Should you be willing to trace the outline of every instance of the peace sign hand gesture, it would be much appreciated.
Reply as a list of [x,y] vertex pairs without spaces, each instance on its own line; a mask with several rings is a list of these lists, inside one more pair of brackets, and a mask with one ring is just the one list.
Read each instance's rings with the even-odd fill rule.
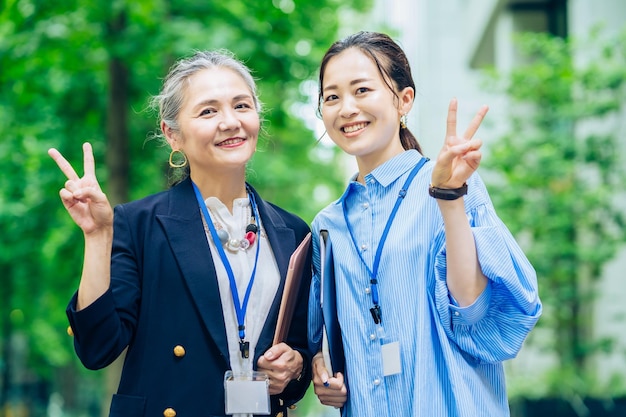
[[456,132],[457,116],[457,108],[458,104],[456,99],[452,99],[449,105],[447,120],[446,136],[444,145],[439,154],[434,168],[432,174],[431,184],[436,188],[455,189],[461,187],[478,167],[480,163],[481,157],[480,147],[483,145],[481,139],[472,139],[478,129],[488,110],[488,106],[483,106],[472,120],[463,137],[458,137]]
[[80,178],[67,160],[54,148],[49,149],[48,153],[68,179],[59,193],[63,204],[74,221],[82,230],[86,236],[98,232],[110,232],[113,224],[113,211],[107,197],[102,191],[95,175],[95,165],[92,148],[89,143],[83,143],[84,163],[84,176]]

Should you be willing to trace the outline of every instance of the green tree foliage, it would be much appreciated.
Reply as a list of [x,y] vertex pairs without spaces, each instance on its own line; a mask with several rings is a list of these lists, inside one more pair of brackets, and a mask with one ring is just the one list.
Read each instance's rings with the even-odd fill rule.
[[[507,225],[526,244],[528,256],[538,272],[540,293],[546,310],[537,326],[547,328],[552,335],[549,341],[530,339],[557,360],[557,368],[547,374],[549,393],[566,397],[590,394],[597,388],[592,360],[596,355],[611,351],[613,340],[597,338],[593,331],[593,304],[604,265],[613,258],[626,239],[624,200],[626,193],[626,179],[624,175],[623,118],[626,99],[626,32],[619,37],[604,40],[597,33],[585,44],[541,34],[525,34],[519,38],[520,63],[510,74],[500,74],[501,88],[509,97],[510,130],[499,141],[491,146],[484,165],[495,174],[493,199]],[[621,389],[612,385],[612,391]]]
[[[119,203],[164,189],[168,185],[167,148],[150,139],[157,128],[156,115],[146,111],[149,97],[158,92],[161,80],[176,58],[190,55],[194,49],[228,48],[250,65],[259,81],[260,96],[265,108],[264,136],[249,170],[249,179],[266,198],[310,220],[327,202],[315,198],[320,186],[335,197],[343,190],[344,174],[336,168],[337,153],[321,151],[314,135],[293,111],[299,103],[310,101],[301,87],[303,81],[314,78],[323,52],[336,38],[340,15],[347,9],[364,10],[370,6],[369,0],[284,0],[262,1],[166,0],[146,1],[102,0],[65,0],[58,2],[31,0],[6,0],[0,8],[0,126],[4,135],[0,145],[0,160],[6,172],[0,178],[0,413],[6,405],[23,394],[24,387],[14,387],[26,381],[41,381],[62,390],[56,380],[76,366],[70,338],[66,334],[65,305],[77,285],[82,259],[82,236],[63,209],[57,194],[65,179],[45,152],[50,147],[56,147],[80,170],[82,166],[81,142],[90,141],[94,146],[97,174],[112,203]],[[18,367],[16,363],[17,340],[25,340],[27,361]],[[81,399],[64,391],[66,407],[77,406]]]

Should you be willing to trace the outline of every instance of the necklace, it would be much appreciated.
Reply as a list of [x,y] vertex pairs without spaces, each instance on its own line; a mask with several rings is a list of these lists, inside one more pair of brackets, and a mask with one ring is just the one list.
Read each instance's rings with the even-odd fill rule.
[[[256,223],[255,213],[251,202],[250,213],[250,218],[249,223],[246,227],[244,236],[240,239],[236,238],[232,238],[228,232],[221,223],[217,221],[213,221],[216,232],[222,246],[232,252],[236,252],[239,250],[245,251],[252,246],[253,246],[256,241],[259,229]],[[211,214],[212,219],[216,219],[217,217],[210,207],[206,206]],[[208,225],[204,222],[205,233],[209,233]]]

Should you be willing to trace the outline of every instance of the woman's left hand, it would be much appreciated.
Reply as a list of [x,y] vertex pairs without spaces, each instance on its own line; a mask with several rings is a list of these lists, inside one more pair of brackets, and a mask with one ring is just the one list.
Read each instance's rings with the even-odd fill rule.
[[483,145],[481,139],[472,139],[478,129],[488,110],[488,106],[483,106],[472,120],[463,137],[458,137],[456,132],[457,116],[457,110],[458,104],[456,99],[452,99],[449,105],[447,120],[446,138],[443,146],[437,158],[432,174],[431,184],[435,187],[439,188],[454,189],[461,187],[478,167],[480,163],[481,157],[480,147]]
[[280,343],[273,346],[269,349],[259,358],[257,363],[259,371],[263,372],[269,376],[270,385],[269,390],[270,395],[278,394],[282,392],[290,381],[297,378],[302,372],[304,368],[304,361],[301,354],[284,343]]

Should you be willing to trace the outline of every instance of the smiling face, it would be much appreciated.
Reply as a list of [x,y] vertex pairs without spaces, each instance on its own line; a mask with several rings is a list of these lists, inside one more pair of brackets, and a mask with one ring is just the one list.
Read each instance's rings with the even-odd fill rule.
[[162,126],[172,149],[183,151],[188,159],[193,177],[222,175],[233,170],[240,172],[245,171],[245,166],[255,152],[260,125],[259,115],[255,107],[254,95],[239,73],[227,68],[216,67],[199,71],[187,79],[185,98],[178,117],[180,132],[173,132],[166,126]]
[[400,116],[410,110],[413,99],[413,89],[408,87],[395,95],[383,78],[374,61],[359,49],[352,47],[341,52],[330,59],[324,69],[322,91],[322,101],[321,112],[325,127],[331,139],[345,152],[356,157],[361,175],[365,175],[379,165],[396,155],[404,151],[400,141],[399,131],[400,127]]

